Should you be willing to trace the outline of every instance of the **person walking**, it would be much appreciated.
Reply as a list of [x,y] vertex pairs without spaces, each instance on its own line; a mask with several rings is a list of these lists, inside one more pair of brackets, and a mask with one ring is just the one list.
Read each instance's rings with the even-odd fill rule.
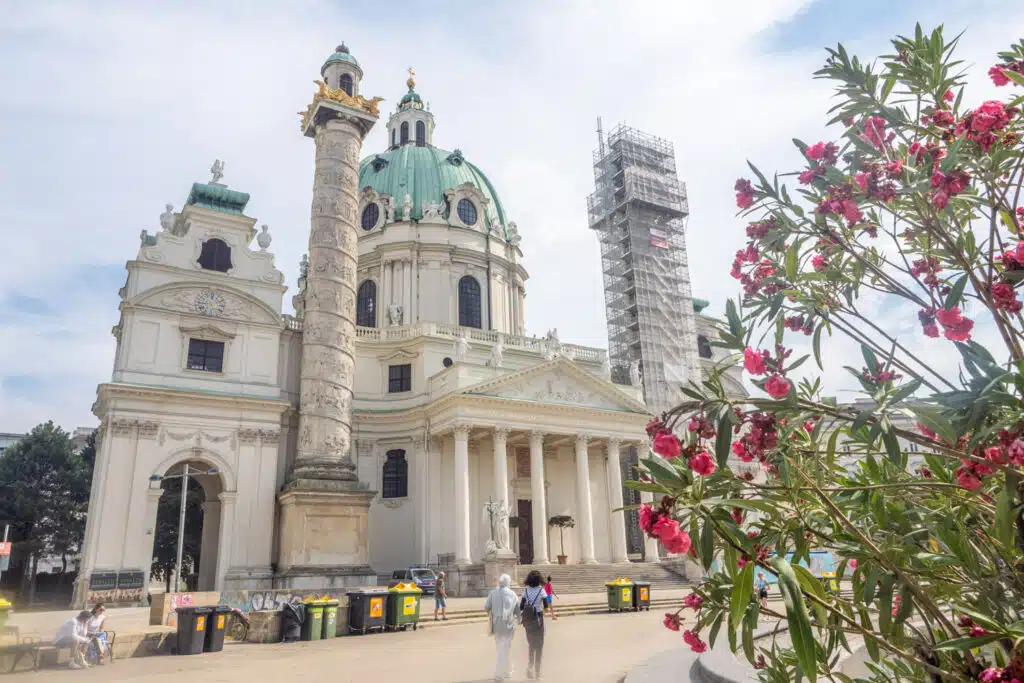
[[513,671],[510,660],[510,651],[517,619],[519,615],[519,607],[517,597],[510,587],[510,578],[506,573],[499,577],[498,586],[490,592],[485,603],[485,609],[490,617],[490,630],[495,639],[496,647],[496,659],[495,672],[493,680],[497,683],[511,677]]
[[89,611],[81,611],[76,618],[69,619],[62,624],[55,638],[54,644],[58,649],[69,648],[71,652],[71,660],[68,668],[75,669],[88,668],[89,666],[85,659],[85,651],[90,641],[87,633],[88,623],[92,615]]
[[553,600],[555,595],[552,584],[552,577],[548,575],[544,586],[545,594],[545,603],[548,609],[549,614],[553,620],[557,620],[557,616],[555,613],[553,605]]
[[763,610],[767,608],[768,591],[769,589],[764,572],[758,572],[758,576],[756,584],[760,606]]
[[525,582],[526,586],[523,592],[520,602],[520,609],[528,643],[528,657],[527,678],[531,680],[539,680],[541,676],[541,667],[544,639],[544,628],[543,613],[545,593],[542,576],[538,570],[531,570],[528,575]]
[[435,600],[434,621],[438,621],[438,612],[441,611],[441,619],[447,621],[446,610],[446,597],[447,599],[446,589],[445,572],[442,571],[438,574],[435,586]]

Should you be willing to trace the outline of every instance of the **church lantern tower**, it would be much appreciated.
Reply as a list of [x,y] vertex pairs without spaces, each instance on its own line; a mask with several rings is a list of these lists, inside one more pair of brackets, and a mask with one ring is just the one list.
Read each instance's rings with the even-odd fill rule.
[[415,71],[410,67],[408,71],[410,75],[406,82],[408,90],[400,100],[397,108],[388,121],[389,149],[394,149],[406,145],[414,145],[420,147],[432,146],[434,127],[434,118],[430,111],[426,109],[420,96],[415,90]]

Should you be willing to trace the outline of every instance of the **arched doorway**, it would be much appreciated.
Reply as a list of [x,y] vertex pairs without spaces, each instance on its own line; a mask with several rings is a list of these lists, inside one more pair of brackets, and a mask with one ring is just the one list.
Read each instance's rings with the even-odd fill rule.
[[[177,556],[179,536],[183,537],[180,591],[212,591],[217,589],[220,542],[222,534],[221,494],[225,492],[225,474],[218,465],[216,458],[204,457],[205,453],[198,448],[151,478],[151,487],[162,489],[157,506],[153,537],[151,579],[163,582],[168,592],[175,591]],[[184,505],[184,535],[181,534],[183,501]]]

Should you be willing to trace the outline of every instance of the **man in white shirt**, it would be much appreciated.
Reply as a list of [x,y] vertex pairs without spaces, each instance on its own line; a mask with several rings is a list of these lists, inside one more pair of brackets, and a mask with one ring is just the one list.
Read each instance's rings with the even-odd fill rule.
[[88,625],[91,614],[87,611],[81,611],[76,618],[69,619],[62,624],[55,639],[55,647],[60,648],[71,648],[71,660],[68,667],[74,669],[89,668],[85,658],[85,652],[89,642],[87,633]]

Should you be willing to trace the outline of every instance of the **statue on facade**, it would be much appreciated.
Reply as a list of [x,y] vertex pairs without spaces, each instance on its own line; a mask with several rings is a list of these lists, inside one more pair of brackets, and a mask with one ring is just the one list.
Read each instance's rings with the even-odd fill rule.
[[272,238],[268,231],[268,226],[264,223],[261,227],[261,232],[258,233],[256,239],[261,252],[266,252],[270,245],[272,240]]
[[490,366],[496,368],[502,367],[504,346],[503,337],[502,333],[498,333],[496,342],[492,347],[491,351]]
[[557,327],[549,330],[545,338],[544,351],[546,360],[552,360],[561,353],[561,344],[558,335]]
[[219,184],[224,174],[225,163],[217,158],[209,169],[212,176],[211,180],[211,184]]
[[169,203],[165,205],[165,211],[160,216],[161,231],[169,233],[173,231],[175,220],[174,209],[173,204]]
[[465,331],[462,331],[455,342],[455,362],[464,362],[468,354],[469,344]]
[[499,550],[508,550],[510,546],[508,526],[508,521],[510,514],[510,507],[502,501],[489,500],[484,507],[484,516],[489,526],[490,537],[486,546],[486,554],[491,554]]
[[403,311],[401,306],[393,302],[388,307],[388,313],[390,325],[393,327],[400,326],[402,323]]
[[632,386],[638,388],[642,386],[641,360],[637,359],[637,360],[632,361],[629,368],[630,382]]
[[395,219],[395,203],[391,197],[387,197],[382,199],[386,205],[386,223],[393,223]]
[[142,247],[155,246],[157,242],[157,238],[156,235],[149,235],[147,230],[143,229],[140,234],[140,246]]
[[424,220],[439,220],[443,211],[443,205],[433,201],[428,203],[425,199],[422,203],[422,212]]
[[411,219],[412,202],[410,194],[406,193],[403,202],[403,221],[410,221]]
[[603,357],[602,366],[601,370],[602,376],[606,381],[611,381],[611,364],[609,355],[606,352]]
[[508,223],[507,235],[508,233],[508,243],[514,246],[519,246],[521,241],[521,237],[516,224],[513,220]]

